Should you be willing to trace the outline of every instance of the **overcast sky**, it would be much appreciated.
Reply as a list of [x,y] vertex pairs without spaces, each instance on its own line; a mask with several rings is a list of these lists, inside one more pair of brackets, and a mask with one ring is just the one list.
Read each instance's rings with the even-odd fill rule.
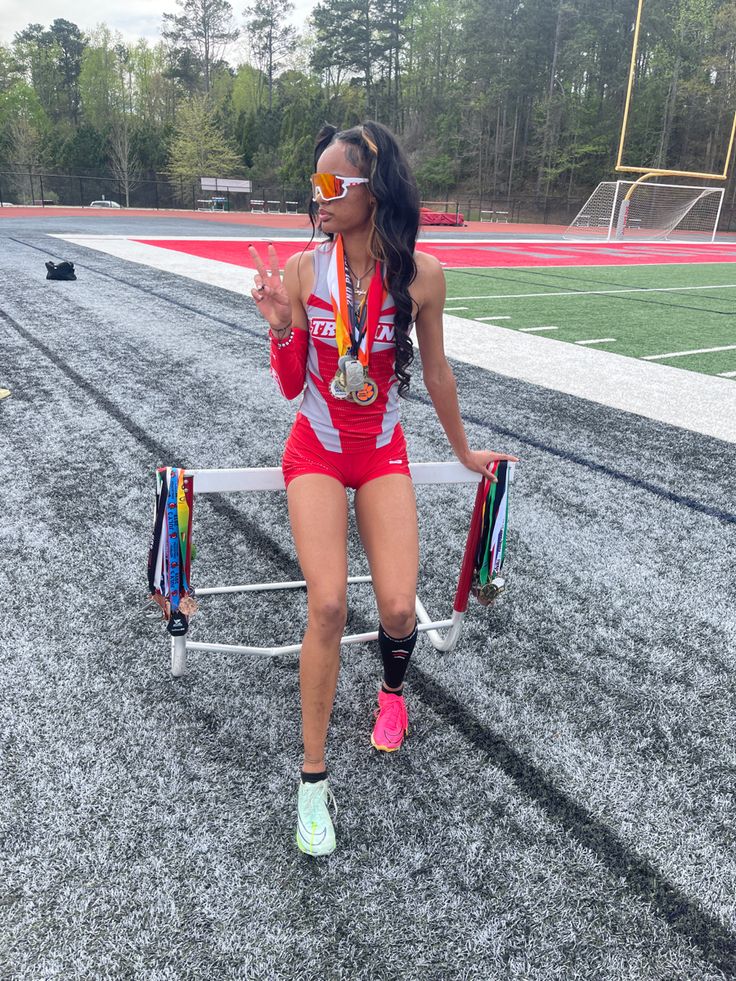
[[[120,31],[126,42],[134,42],[142,36],[154,43],[159,40],[163,13],[177,13],[178,9],[175,0],[127,0],[104,9],[98,0],[74,0],[61,4],[56,0],[0,0],[0,42],[7,44],[11,42],[14,34],[32,23],[39,23],[48,28],[54,19],[60,18],[74,22],[82,31],[89,31],[102,21],[112,29]],[[304,21],[318,0],[294,0],[295,6],[294,22],[300,24]],[[235,19],[240,27],[243,21],[242,10],[249,5],[249,0],[236,0],[232,5]]]

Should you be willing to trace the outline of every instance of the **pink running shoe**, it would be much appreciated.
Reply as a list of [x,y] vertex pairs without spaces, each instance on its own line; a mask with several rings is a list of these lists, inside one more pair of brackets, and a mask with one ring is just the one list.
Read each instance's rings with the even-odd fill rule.
[[375,712],[375,722],[371,738],[371,742],[374,748],[388,752],[396,751],[400,748],[405,736],[408,732],[408,714],[403,695],[388,693],[380,689],[378,694],[379,708]]

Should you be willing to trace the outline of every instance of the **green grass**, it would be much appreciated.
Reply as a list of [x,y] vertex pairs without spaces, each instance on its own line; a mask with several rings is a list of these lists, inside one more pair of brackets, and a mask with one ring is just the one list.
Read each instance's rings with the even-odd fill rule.
[[[448,289],[447,308],[466,306],[455,314],[470,319],[498,316],[497,325],[516,330],[538,326],[556,326],[558,330],[543,332],[545,336],[568,342],[613,337],[615,341],[594,346],[598,349],[638,358],[667,353],[736,344],[736,266],[731,264],[684,264],[604,267],[455,269],[446,271]],[[727,351],[658,360],[662,363],[708,374],[736,370],[736,349]],[[620,293],[592,293],[608,290],[633,290]],[[730,287],[721,289],[695,289],[691,287]]]

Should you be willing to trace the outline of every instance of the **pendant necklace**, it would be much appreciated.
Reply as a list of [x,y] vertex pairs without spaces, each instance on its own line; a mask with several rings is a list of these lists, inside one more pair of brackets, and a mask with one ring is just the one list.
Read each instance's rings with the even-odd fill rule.
[[351,276],[354,281],[354,293],[362,298],[366,296],[367,290],[361,288],[361,280],[375,268],[375,261],[371,263],[369,267],[358,277],[352,269],[349,262],[346,259],[346,263]]

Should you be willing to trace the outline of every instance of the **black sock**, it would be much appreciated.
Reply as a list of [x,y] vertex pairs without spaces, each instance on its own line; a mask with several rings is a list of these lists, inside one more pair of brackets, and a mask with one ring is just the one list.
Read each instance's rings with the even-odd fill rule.
[[384,631],[383,626],[379,624],[378,639],[381,652],[384,670],[383,680],[385,686],[392,688],[398,688],[403,682],[410,658],[416,644],[417,636],[417,625],[407,637],[401,638],[392,638]]
[[326,770],[319,773],[313,773],[301,771],[301,783],[315,783],[327,778],[327,772]]
[[385,693],[399,696],[403,696],[403,684],[400,690],[392,690],[387,687],[385,682],[383,682],[381,690]]

